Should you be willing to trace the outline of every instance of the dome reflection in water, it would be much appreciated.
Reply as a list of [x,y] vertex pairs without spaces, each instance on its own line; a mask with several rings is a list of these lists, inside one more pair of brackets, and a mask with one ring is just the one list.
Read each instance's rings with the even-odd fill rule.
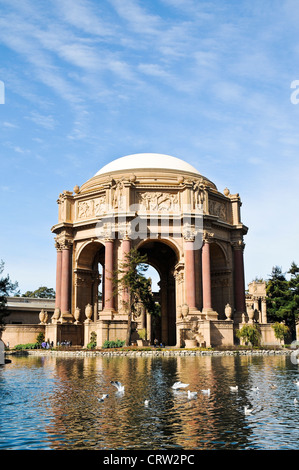
[[[290,356],[259,357],[252,356],[130,357],[95,357],[75,358],[34,356],[13,358],[11,363],[0,369],[1,419],[0,449],[97,449],[151,450],[168,449],[187,450],[208,449],[299,449],[299,435],[298,426],[299,409],[293,399],[299,399],[299,389],[294,382],[298,377],[298,366],[291,363]],[[174,390],[172,385],[179,380],[190,385],[186,388]],[[110,383],[117,380],[125,386],[124,392],[120,392]],[[249,416],[243,412],[246,406],[254,410]],[[230,387],[237,385],[239,389],[233,394]],[[189,399],[188,390],[198,393]],[[103,394],[108,394],[104,401],[99,401]],[[208,389],[210,394],[201,392]]]

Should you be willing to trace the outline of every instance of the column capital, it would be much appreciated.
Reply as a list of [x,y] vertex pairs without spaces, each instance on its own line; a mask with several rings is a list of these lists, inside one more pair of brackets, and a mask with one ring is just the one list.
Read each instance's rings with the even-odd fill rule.
[[104,239],[105,243],[114,242],[114,238],[110,238],[108,237]]
[[197,232],[194,226],[189,224],[185,224],[183,227],[182,232],[184,240],[185,241],[189,242],[193,242],[195,241],[195,237],[197,234]]
[[213,242],[214,234],[213,232],[206,232],[208,231],[204,232],[203,237],[203,242],[206,243],[211,243]]
[[61,237],[56,237],[55,240],[55,247],[57,251],[59,251],[67,249],[71,249],[71,248],[73,244],[73,240],[71,237],[63,236]]
[[245,246],[245,242],[244,244],[243,240],[234,240],[236,241],[232,241],[231,244],[234,250],[244,250]]

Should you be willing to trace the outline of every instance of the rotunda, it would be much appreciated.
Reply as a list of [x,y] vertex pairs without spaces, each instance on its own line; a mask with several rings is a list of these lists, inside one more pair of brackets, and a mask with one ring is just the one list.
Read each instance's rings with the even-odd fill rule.
[[198,345],[234,344],[234,331],[246,314],[243,256],[244,243],[243,238],[248,228],[242,223],[240,212],[241,202],[239,194],[231,194],[227,188],[221,193],[215,184],[194,167],[177,157],[151,153],[124,156],[104,166],[91,178],[80,186],[75,186],[74,191],[64,191],[58,198],[59,213],[58,222],[52,229],[55,236],[57,255],[56,294],[56,312],[51,323],[66,325],[73,331],[78,344],[88,344],[92,330],[97,334],[97,343],[100,347],[105,340],[125,339],[128,318],[123,306],[122,293],[114,294],[112,277],[131,248],[135,247],[148,258],[148,263],[156,269],[160,277],[159,292],[155,293],[161,312],[160,320],[154,322],[149,312],[142,312],[134,320],[135,335],[142,328],[146,328],[148,341],[152,343],[155,338],[168,346],[181,346],[192,340]]

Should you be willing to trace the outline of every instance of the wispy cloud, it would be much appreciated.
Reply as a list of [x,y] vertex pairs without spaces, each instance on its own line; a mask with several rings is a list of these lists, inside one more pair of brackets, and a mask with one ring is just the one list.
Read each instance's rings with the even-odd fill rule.
[[53,130],[57,124],[53,116],[49,115],[43,115],[37,112],[31,112],[31,114],[26,118],[32,121],[36,124],[44,128],[49,130]]

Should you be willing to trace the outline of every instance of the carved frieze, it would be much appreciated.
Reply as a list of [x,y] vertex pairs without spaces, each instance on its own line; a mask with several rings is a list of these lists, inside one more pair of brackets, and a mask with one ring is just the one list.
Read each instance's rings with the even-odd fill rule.
[[78,204],[77,215],[78,219],[85,219],[89,218],[96,217],[103,215],[107,212],[106,196],[104,195],[97,198],[89,200],[79,201]]
[[227,218],[226,205],[223,203],[219,201],[216,201],[212,199],[210,199],[209,202],[209,211],[210,215],[214,215],[218,217],[222,220],[226,220]]
[[138,203],[145,208],[145,210],[153,211],[158,212],[170,212],[178,210],[179,199],[177,194],[166,192],[147,192],[143,193],[138,193],[137,198]]

